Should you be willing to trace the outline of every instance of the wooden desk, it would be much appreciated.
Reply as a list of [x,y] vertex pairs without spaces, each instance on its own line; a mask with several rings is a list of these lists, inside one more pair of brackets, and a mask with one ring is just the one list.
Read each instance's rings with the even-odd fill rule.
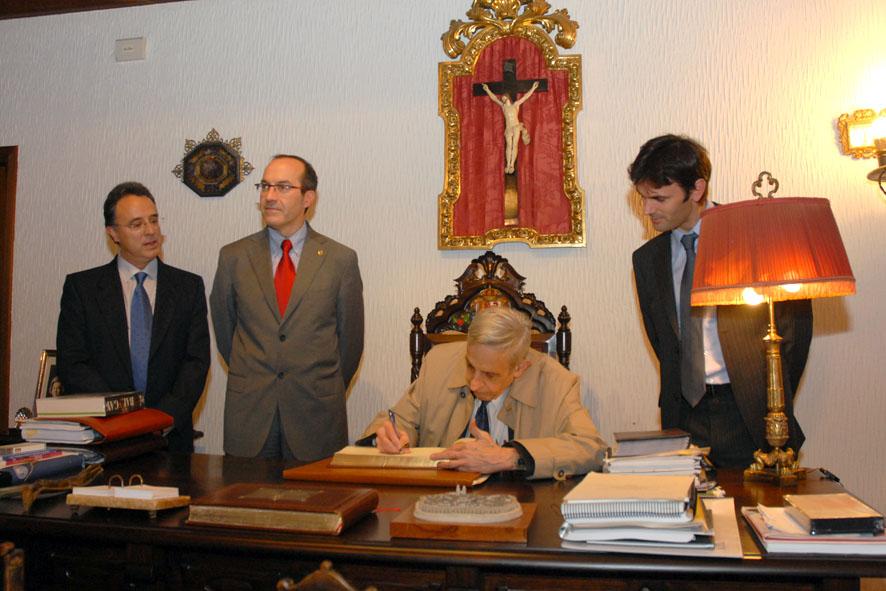
[[[561,496],[576,482],[487,482],[481,492],[511,492],[523,502],[536,502],[539,508],[530,529],[528,545],[440,542],[388,538],[389,521],[421,494],[440,490],[413,488],[380,487],[380,509],[338,537],[332,537],[187,526],[187,509],[171,509],[152,520],[144,513],[92,508],[74,517],[63,496],[37,500],[30,515],[23,515],[19,501],[0,500],[0,529],[2,536],[25,550],[27,587],[31,589],[273,589],[277,579],[285,575],[297,580],[318,567],[321,560],[332,559],[335,568],[360,589],[373,583],[380,589],[515,589],[668,590],[695,591],[753,589],[788,591],[858,589],[859,577],[886,577],[886,560],[763,556],[739,518],[745,556],[742,560],[640,556],[573,552],[561,550],[557,531],[561,521],[559,507]],[[223,485],[240,481],[279,482],[282,463],[205,455],[183,456],[157,452],[109,468],[108,473],[143,474],[147,483],[176,486],[195,498]],[[720,473],[719,479],[740,504],[779,504],[780,490],[766,485],[740,482],[737,474]],[[798,491],[819,492],[840,488],[814,471]]]

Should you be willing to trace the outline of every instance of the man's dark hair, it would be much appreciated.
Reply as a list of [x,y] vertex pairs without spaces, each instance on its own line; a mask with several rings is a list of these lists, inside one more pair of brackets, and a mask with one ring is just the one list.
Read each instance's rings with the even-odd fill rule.
[[115,211],[117,203],[125,196],[130,195],[145,197],[149,198],[154,203],[156,203],[154,197],[146,187],[140,183],[130,181],[118,184],[108,194],[104,203],[103,208],[104,217],[106,228],[115,225]]
[[306,160],[300,156],[287,154],[278,154],[273,156],[272,160],[283,158],[290,158],[299,161],[304,165],[305,171],[301,180],[302,188],[302,192],[311,191],[311,190],[316,191],[318,184],[318,176],[313,166]]
[[[695,183],[699,178],[709,182],[711,175],[711,164],[706,150],[701,144],[687,137],[668,134],[651,139],[643,145],[634,161],[628,168],[630,178],[634,185],[647,181],[653,184],[656,188],[673,183],[680,185],[686,192],[687,196],[695,187]],[[701,200],[707,199],[707,186]]]

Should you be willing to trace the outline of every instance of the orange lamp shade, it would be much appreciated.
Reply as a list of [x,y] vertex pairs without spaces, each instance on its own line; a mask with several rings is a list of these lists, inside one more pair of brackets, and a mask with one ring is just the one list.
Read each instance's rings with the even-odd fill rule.
[[691,305],[726,305],[748,303],[748,289],[776,301],[849,295],[855,293],[855,280],[828,200],[823,198],[788,197],[784,198],[761,198],[708,208],[702,212],[691,300]]

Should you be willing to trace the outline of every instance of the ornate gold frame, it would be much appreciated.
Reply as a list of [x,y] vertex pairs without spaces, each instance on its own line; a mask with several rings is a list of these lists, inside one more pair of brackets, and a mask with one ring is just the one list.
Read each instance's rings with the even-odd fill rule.
[[[577,25],[563,8],[548,15],[549,3],[537,0],[475,0],[467,15],[472,22],[452,21],[448,32],[442,36],[444,49],[451,58],[462,56],[458,62],[439,62],[439,113],[444,122],[444,188],[438,199],[438,249],[486,249],[502,242],[525,242],[531,247],[580,247],[585,246],[584,193],[578,184],[575,119],[582,106],[581,55],[560,56],[549,34],[556,27],[556,43],[568,50],[574,43]],[[563,234],[541,234],[532,228],[518,226],[492,229],[481,235],[456,236],[453,229],[453,209],[461,191],[460,117],[453,105],[453,78],[473,74],[479,56],[491,43],[505,36],[517,36],[532,42],[541,50],[549,69],[567,71],[569,76],[568,101],[562,111],[562,127],[564,192],[570,203],[571,231]],[[469,39],[466,45],[461,38]]]
[[879,117],[886,119],[886,108],[878,113],[872,109],[861,109],[853,112],[851,115],[846,113],[840,115],[837,122],[840,139],[841,151],[844,155],[850,155],[854,158],[873,158],[877,156],[877,150],[874,144],[859,146],[850,146],[850,127],[865,125],[870,125]]

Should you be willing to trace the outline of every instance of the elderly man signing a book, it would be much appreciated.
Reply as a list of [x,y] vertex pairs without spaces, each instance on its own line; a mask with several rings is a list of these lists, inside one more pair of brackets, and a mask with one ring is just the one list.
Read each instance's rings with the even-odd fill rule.
[[530,349],[530,322],[525,313],[505,308],[488,308],[479,312],[472,321],[466,341],[437,345],[426,356],[419,375],[390,413],[381,412],[366,429],[357,444],[377,446],[384,453],[407,453],[410,446],[448,448],[430,458],[444,460],[437,467],[484,473],[517,472],[528,478],[558,478],[599,469],[606,447],[580,397],[579,378],[550,357]]

